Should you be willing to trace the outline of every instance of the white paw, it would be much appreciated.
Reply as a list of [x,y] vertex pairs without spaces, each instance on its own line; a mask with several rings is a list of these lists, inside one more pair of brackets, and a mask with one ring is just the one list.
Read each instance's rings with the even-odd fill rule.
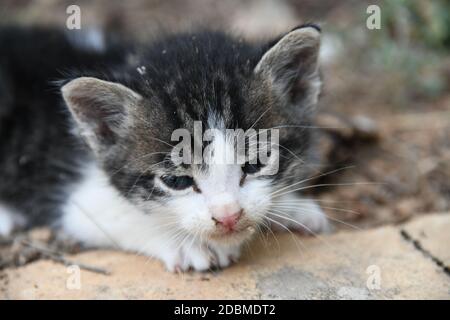
[[4,237],[8,237],[11,233],[13,228],[12,223],[8,220],[7,220],[0,216],[0,236]]
[[331,227],[327,218],[323,212],[319,209],[318,211],[314,212],[309,212],[303,211],[299,207],[298,211],[291,213],[291,218],[297,222],[289,221],[287,227],[292,230],[304,232],[308,234],[327,233],[331,231]]
[[[277,223],[272,223],[273,226],[277,231],[282,230],[286,231],[286,228],[290,230],[297,231],[308,234],[326,233],[331,231],[331,227],[326,216],[318,205],[314,201],[303,199],[294,207],[291,206],[288,211],[280,209],[276,209],[277,214],[276,219]],[[270,218],[274,220],[274,217]]]
[[190,270],[201,271],[206,271],[212,267],[212,256],[209,250],[204,246],[196,244],[185,244],[187,245],[182,245],[179,249],[163,258],[163,260],[168,270],[172,272],[182,272]]
[[191,270],[202,272],[218,268],[223,268],[229,266],[231,263],[236,262],[240,255],[240,247],[225,247],[217,245],[208,245],[195,243],[193,244],[188,243],[171,254],[166,254],[162,259],[169,271],[174,272],[183,272]]
[[16,226],[23,224],[19,215],[8,208],[4,206],[0,205],[0,236],[6,237],[10,235]]
[[241,253],[241,249],[240,246],[226,246],[214,244],[210,244],[210,249],[214,256],[216,266],[221,267],[219,268],[224,268],[228,266],[233,263],[237,262],[239,258]]

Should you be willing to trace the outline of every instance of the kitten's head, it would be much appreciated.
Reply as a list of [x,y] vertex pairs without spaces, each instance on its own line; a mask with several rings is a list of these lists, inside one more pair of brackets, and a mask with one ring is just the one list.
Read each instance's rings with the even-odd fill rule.
[[[133,57],[128,65],[114,71],[114,81],[106,81],[91,77],[80,77],[69,82],[62,89],[63,96],[83,137],[118,191],[145,214],[159,214],[167,220],[167,224],[203,239],[224,242],[239,242],[249,237],[255,227],[268,221],[265,217],[281,186],[288,182],[300,179],[307,170],[311,133],[308,129],[311,111],[317,102],[320,86],[317,64],[320,39],[319,29],[314,26],[302,26],[266,46],[256,47],[232,39],[220,33],[205,33],[177,36],[156,43]],[[268,156],[265,161],[255,160],[254,155],[242,163],[236,158],[231,163],[225,155],[234,154],[238,145],[228,129],[256,130],[258,138],[271,129],[278,130],[279,141],[270,140]],[[264,144],[250,139],[256,135],[247,135],[244,139],[244,152],[256,145],[257,152]],[[214,133],[204,140],[194,131],[199,129],[205,134],[209,128]],[[174,155],[180,155],[185,159],[191,159],[191,163],[174,161]],[[192,148],[176,150],[181,140]],[[180,128],[191,135],[180,139]],[[195,160],[194,153],[200,151],[201,163]]]

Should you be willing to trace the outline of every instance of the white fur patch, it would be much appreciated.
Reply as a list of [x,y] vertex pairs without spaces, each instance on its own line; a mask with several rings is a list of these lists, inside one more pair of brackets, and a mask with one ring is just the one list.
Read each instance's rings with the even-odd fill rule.
[[104,52],[106,49],[106,45],[105,36],[102,30],[95,28],[86,28],[88,29],[76,30],[71,30],[67,33],[67,37],[69,41],[76,47],[80,49],[98,52]]
[[271,211],[268,215],[270,219],[275,221],[272,225],[277,231],[285,231],[287,229],[304,231],[310,234],[324,233],[331,231],[331,227],[325,214],[315,201],[310,199],[306,199],[294,194],[288,194],[278,198],[277,201],[278,205],[272,205]]
[[15,227],[22,226],[25,222],[25,220],[19,213],[12,209],[6,206],[0,204],[0,236],[7,236],[11,234]]
[[[193,257],[182,258],[186,252],[186,246],[196,248],[196,243],[192,241],[175,225],[174,220],[166,208],[156,206],[146,213],[125,199],[110,183],[105,173],[92,163],[86,170],[84,181],[74,190],[63,209],[64,214],[61,222],[63,230],[69,235],[89,246],[101,246],[114,247],[140,253],[161,259],[166,265],[169,270],[173,271],[182,266],[188,267],[192,266],[201,269],[205,269],[205,262],[201,263]],[[194,259],[183,263],[183,259]],[[187,240],[184,244],[180,243],[183,239]]]
[[[90,164],[86,169],[84,180],[74,189],[63,208],[62,227],[67,234],[89,246],[109,246],[140,253],[161,259],[170,271],[185,270],[192,267],[196,270],[205,270],[215,265],[226,266],[239,256],[240,246],[244,240],[248,239],[254,230],[245,230],[235,236],[220,240],[216,238],[208,242],[208,234],[216,232],[216,226],[212,218],[211,205],[220,206],[233,202],[238,204],[246,213],[244,218],[255,223],[261,220],[268,203],[269,182],[250,179],[240,188],[239,181],[241,175],[240,166],[232,165],[213,165],[199,185],[204,191],[200,194],[193,191],[174,195],[163,205],[153,201],[146,201],[137,206],[124,198],[110,183],[106,174],[94,164]],[[218,141],[217,147],[227,147]],[[214,152],[217,156],[221,152]]]
[[68,234],[90,245],[101,246],[119,246],[123,248],[136,250],[137,238],[142,237],[142,242],[145,242],[146,238],[151,238],[152,225],[156,223],[151,215],[146,215],[122,197],[119,193],[110,183],[105,173],[92,163],[86,170],[85,179],[72,193],[63,209],[62,227]]

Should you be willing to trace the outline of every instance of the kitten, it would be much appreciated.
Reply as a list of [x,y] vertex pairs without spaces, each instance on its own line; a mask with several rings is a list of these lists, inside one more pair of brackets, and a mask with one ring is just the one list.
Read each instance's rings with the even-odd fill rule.
[[[149,44],[128,44],[112,39],[93,37],[102,41],[91,46],[61,32],[39,29],[3,28],[0,32],[0,194],[0,234],[9,234],[14,227],[49,224],[88,246],[99,247],[111,246],[161,259],[169,271],[207,270],[213,267],[225,267],[239,258],[241,247],[262,225],[319,232],[329,228],[325,216],[315,202],[302,197],[298,190],[305,186],[314,157],[314,133],[311,129],[313,112],[320,90],[318,67],[320,29],[314,25],[304,25],[267,44],[254,45],[219,32],[207,31],[166,36]],[[277,152],[270,152],[267,163],[220,163],[216,161],[226,151],[236,151],[236,145],[227,137],[226,129],[266,130],[278,128],[279,140]],[[176,143],[172,138],[173,131],[182,127],[192,133],[199,120],[203,129],[216,129],[217,134],[207,143],[194,141],[201,149],[210,148],[201,164],[175,164],[170,155]],[[62,99],[50,82],[65,76],[69,79],[60,83]]]

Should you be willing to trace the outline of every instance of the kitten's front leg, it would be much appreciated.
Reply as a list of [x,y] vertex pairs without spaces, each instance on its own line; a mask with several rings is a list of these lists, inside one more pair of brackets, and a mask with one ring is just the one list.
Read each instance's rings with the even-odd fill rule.
[[331,227],[326,216],[314,200],[302,198],[302,197],[298,195],[289,194],[278,198],[271,208],[269,218],[276,221],[271,224],[277,230],[282,230],[286,231],[286,229],[304,232],[309,234],[324,233],[331,231]]
[[241,254],[241,245],[227,245],[212,243],[208,245],[210,249],[214,256],[215,265],[221,268],[227,267],[231,264],[237,262]]
[[[229,266],[231,263],[236,262],[240,255],[240,246],[227,246],[219,244],[207,243],[202,243],[197,239],[188,237],[181,243],[172,243],[156,254],[165,264],[168,270],[172,272],[182,272],[190,270],[199,271],[205,271],[217,268],[223,268]],[[155,255],[155,252],[149,253],[151,255]]]
[[155,254],[154,252],[143,252],[149,255],[153,255],[162,260],[168,270],[172,272],[183,272],[191,269],[197,271],[205,271],[211,268],[213,263],[213,256],[206,246],[203,245],[196,240],[190,237],[186,237],[180,243],[174,242],[167,243],[161,247],[161,250]]

